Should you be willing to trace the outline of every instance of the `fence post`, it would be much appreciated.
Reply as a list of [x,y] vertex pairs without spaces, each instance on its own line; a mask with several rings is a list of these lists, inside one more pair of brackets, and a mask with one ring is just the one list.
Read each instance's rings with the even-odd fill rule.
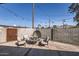
[[53,27],[51,30],[51,40],[53,40],[53,35],[54,35],[53,31]]

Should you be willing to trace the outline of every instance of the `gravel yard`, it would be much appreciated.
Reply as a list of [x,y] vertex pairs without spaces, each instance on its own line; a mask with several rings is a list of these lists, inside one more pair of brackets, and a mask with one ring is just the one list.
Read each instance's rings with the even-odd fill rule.
[[[1,43],[0,46],[0,56],[2,52],[3,53],[6,52],[10,54],[8,55],[38,55],[36,56],[43,55],[51,55],[49,56],[54,55],[79,55],[79,46],[69,44],[57,42],[51,41],[49,41],[49,45],[47,46],[38,46],[37,44],[33,45],[29,44],[31,45],[27,44],[26,45],[17,47],[15,44],[16,41],[11,41],[13,42]],[[2,55],[3,55],[3,54],[2,53]]]

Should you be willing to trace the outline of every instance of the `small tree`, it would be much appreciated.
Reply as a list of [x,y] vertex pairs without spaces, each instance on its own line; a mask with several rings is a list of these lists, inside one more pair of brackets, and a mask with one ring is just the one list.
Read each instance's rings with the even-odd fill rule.
[[55,25],[53,25],[53,28],[57,28],[57,26]]
[[77,26],[79,26],[79,3],[72,3],[70,7],[69,8],[70,13],[75,13],[75,17],[73,18],[75,22],[76,21],[77,22]]
[[41,24],[38,24],[38,28],[41,28]]

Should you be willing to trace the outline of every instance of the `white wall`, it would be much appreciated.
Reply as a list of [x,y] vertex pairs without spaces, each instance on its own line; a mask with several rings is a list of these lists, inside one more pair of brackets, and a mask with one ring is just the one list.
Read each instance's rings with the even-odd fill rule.
[[[25,35],[31,36],[36,29],[28,28],[17,28],[17,39],[20,40],[24,37],[22,36]],[[7,34],[6,29],[8,28],[0,28],[0,43],[5,42],[7,42],[6,37],[6,32]],[[51,40],[51,29],[41,29],[39,30],[41,33],[42,38],[46,38],[46,36],[49,36]]]
[[0,26],[0,43],[6,42],[6,28],[1,28]]
[[29,28],[18,28],[17,31],[18,31],[17,34],[17,39],[20,40],[24,37],[22,36],[25,35],[31,36],[33,34],[34,30],[35,29]]

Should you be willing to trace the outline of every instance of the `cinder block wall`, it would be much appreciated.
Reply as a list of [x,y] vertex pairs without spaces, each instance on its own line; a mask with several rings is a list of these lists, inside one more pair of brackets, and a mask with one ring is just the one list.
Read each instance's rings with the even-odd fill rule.
[[6,42],[6,28],[0,28],[0,43]]
[[49,36],[50,40],[51,38],[51,29],[39,29],[39,30],[41,33],[42,38],[46,38],[46,36]]
[[79,45],[79,28],[74,28],[70,29],[55,29],[53,32],[53,39],[54,41],[58,41],[66,43],[77,44]]
[[18,28],[17,31],[17,39],[20,40],[24,37],[22,36],[25,35],[31,36],[35,30],[36,29],[28,28]]

